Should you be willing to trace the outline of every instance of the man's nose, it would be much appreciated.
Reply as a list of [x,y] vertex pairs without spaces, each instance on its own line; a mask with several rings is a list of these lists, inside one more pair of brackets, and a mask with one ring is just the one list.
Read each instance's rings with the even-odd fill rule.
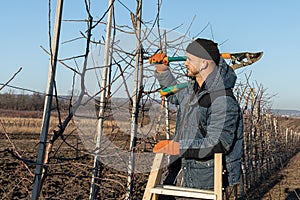
[[184,66],[188,67],[186,66],[188,66],[188,61],[185,61]]

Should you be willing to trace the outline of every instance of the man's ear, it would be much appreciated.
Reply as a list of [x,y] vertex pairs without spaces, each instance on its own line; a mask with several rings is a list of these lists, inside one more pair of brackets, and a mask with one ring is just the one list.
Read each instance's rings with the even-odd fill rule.
[[206,69],[207,69],[208,65],[208,61],[204,60],[202,60],[202,62],[200,64],[200,71],[202,71]]

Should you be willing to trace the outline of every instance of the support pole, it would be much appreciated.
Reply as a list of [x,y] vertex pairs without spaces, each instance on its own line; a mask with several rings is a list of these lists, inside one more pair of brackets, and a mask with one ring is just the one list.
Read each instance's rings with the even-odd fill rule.
[[133,101],[131,117],[130,144],[128,170],[127,191],[126,196],[126,200],[132,199],[131,198],[131,196],[133,188],[133,184],[132,180],[134,173],[135,166],[135,162],[134,149],[136,145],[136,138],[138,121],[139,105],[140,97],[139,92],[141,81],[140,79],[142,79],[140,69],[142,72],[142,62],[143,60],[141,56],[142,55],[141,34],[141,27],[142,5],[142,0],[138,0],[137,3],[137,10],[135,22],[136,22],[135,33],[136,31],[136,54],[134,85],[134,90]]
[[[169,140],[170,138],[170,120],[169,107],[169,103],[167,98],[166,97],[162,97],[164,102],[165,114],[166,119],[165,117],[166,133],[166,139]],[[163,33],[164,47],[164,52],[167,53],[167,40],[166,31],[165,28]]]
[[106,30],[106,37],[104,53],[104,58],[103,65],[104,67],[102,75],[102,82],[101,87],[102,85],[100,96],[100,104],[97,127],[96,151],[95,152],[93,169],[93,173],[91,182],[90,195],[89,199],[92,200],[96,199],[97,193],[97,179],[99,176],[99,168],[101,165],[99,151],[100,153],[101,138],[103,130],[104,113],[105,109],[106,98],[107,76],[110,63],[110,58],[111,38],[112,20],[113,8],[113,4],[114,0],[109,0],[108,9],[109,7],[108,16]]
[[56,13],[54,29],[53,35],[52,46],[52,51],[50,59],[50,63],[49,67],[48,78],[46,93],[47,94],[45,98],[43,116],[43,121],[41,133],[37,159],[36,164],[36,168],[33,187],[32,192],[32,200],[38,200],[42,186],[42,175],[44,167],[44,162],[47,140],[51,111],[52,102],[53,90],[57,60],[58,51],[59,47],[59,41],[61,24],[63,5],[63,0],[57,0]]

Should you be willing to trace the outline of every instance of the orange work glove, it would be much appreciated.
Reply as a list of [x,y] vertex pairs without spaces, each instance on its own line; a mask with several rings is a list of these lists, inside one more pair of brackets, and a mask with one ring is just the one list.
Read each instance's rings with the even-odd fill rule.
[[179,155],[179,142],[176,142],[172,140],[163,140],[159,142],[154,146],[153,152],[156,153],[163,153],[171,155]]
[[168,63],[167,55],[164,53],[159,53],[152,55],[149,59],[149,63],[151,64],[155,64],[162,63],[167,65]]

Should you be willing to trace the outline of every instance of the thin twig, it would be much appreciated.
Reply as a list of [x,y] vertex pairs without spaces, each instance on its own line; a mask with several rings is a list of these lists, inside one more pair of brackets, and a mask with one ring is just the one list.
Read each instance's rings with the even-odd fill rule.
[[6,86],[10,83],[8,82],[11,82],[22,69],[22,67],[20,67],[18,71],[4,84],[2,86],[0,89],[0,91]]
[[[16,155],[21,159],[22,159],[22,157],[17,150],[17,149],[15,145],[8,135],[8,134],[2,121],[1,119],[0,122],[0,123],[2,127],[3,131],[3,133],[11,145]],[[33,174],[25,162],[21,161],[25,164],[24,165],[29,172],[31,176],[35,176]]]

